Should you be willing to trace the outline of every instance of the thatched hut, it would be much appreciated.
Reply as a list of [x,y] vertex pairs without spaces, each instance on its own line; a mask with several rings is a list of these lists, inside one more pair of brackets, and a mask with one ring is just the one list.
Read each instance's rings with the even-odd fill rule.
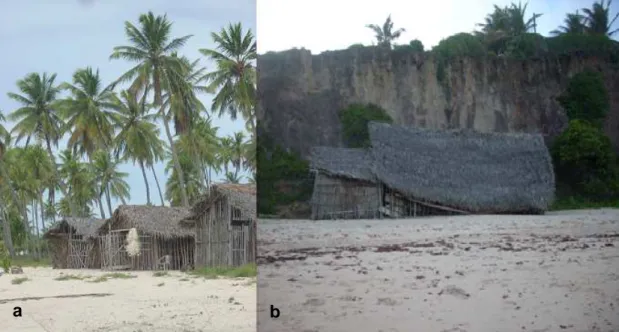
[[365,149],[334,148],[328,147],[316,147],[311,150],[310,163],[310,169],[314,174],[314,185],[311,202],[312,210],[312,219],[351,218],[378,218],[380,189],[372,172],[372,164],[369,152]]
[[[180,227],[178,221],[191,215],[190,208],[135,205],[121,205],[114,211],[113,216],[101,227],[100,245],[101,245],[103,268],[113,270],[127,269],[136,270],[176,269],[182,269],[193,264],[194,238],[193,231]],[[137,231],[139,242],[139,255],[131,257],[127,250],[127,236],[134,227]]]
[[382,210],[396,216],[410,216],[434,214],[467,213],[488,214],[511,213],[544,213],[554,198],[554,174],[551,159],[542,135],[514,133],[482,133],[469,130],[456,130],[444,131],[416,128],[380,123],[369,123],[371,146],[372,171],[383,187]]
[[53,225],[47,230],[43,236],[48,242],[53,268],[70,269],[93,268],[101,268],[101,262],[98,242],[97,239],[98,232],[105,221],[104,219],[84,218],[64,218]]
[[196,235],[195,254],[195,267],[236,266],[255,262],[256,246],[256,186],[247,184],[215,184],[211,188],[209,193],[201,198],[194,206],[192,210],[192,216],[179,222],[185,227],[194,230]]
[[380,123],[369,123],[371,148],[366,150],[333,148],[317,148],[312,152],[311,169],[317,173],[312,202],[312,214],[315,219],[342,218],[365,218],[377,214],[381,217],[399,217],[458,214],[543,213],[554,198],[554,175],[550,156],[542,135],[510,133],[482,133],[469,130],[452,130],[446,131],[416,128]]

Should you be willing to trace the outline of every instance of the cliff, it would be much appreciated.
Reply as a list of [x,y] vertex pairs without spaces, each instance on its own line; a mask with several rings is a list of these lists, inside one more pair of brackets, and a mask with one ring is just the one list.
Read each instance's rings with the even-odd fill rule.
[[261,55],[258,60],[259,82],[259,103],[257,115],[260,124],[259,135],[267,135],[275,142],[306,157],[312,145],[343,146],[342,131],[337,112],[352,103],[374,103],[386,109],[395,123],[432,128],[468,128],[480,131],[517,132],[542,132],[551,138],[563,129],[567,119],[556,98],[562,93],[570,76],[586,68],[598,70],[604,74],[606,86],[611,96],[611,109],[605,123],[605,130],[619,152],[619,71],[616,66],[594,57],[556,57],[522,61],[495,57],[452,59],[444,68],[444,75],[437,75],[438,63],[431,55],[420,53],[390,51],[372,47],[326,52],[316,56],[305,50],[295,50]]

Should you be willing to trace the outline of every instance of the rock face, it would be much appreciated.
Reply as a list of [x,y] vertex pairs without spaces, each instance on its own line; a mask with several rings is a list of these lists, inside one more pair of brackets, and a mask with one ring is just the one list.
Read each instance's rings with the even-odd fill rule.
[[411,125],[437,129],[467,128],[485,132],[543,132],[549,139],[561,132],[568,120],[556,99],[562,93],[570,76],[586,68],[602,71],[611,99],[611,109],[605,123],[605,130],[619,152],[619,71],[616,66],[594,58],[569,57],[521,61],[501,58],[474,59],[470,58],[454,59],[446,66],[441,80],[437,79],[438,62],[430,56],[419,53],[390,51],[371,47],[328,52],[313,56],[308,50],[296,50],[261,55],[258,60],[259,82],[259,103],[257,115],[260,126],[259,135],[266,135],[283,147],[298,152],[306,158],[312,146],[343,146],[342,132],[338,112],[352,103],[373,103],[385,108],[397,124]]

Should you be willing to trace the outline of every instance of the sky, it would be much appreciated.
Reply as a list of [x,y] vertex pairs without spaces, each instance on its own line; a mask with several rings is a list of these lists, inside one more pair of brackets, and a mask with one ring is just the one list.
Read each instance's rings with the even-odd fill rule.
[[[502,6],[519,1],[501,0],[444,0],[436,1],[414,0],[383,0],[379,1],[361,0],[257,0],[257,27],[258,53],[263,54],[270,51],[280,51],[296,48],[310,49],[314,55],[327,50],[345,49],[353,44],[371,45],[374,39],[373,31],[365,27],[368,23],[382,25],[389,14],[396,28],[403,28],[407,30],[397,42],[404,44],[415,39],[421,40],[427,50],[436,45],[444,38],[460,32],[471,32],[477,29],[476,23],[483,22],[485,16],[493,10],[493,4]],[[546,35],[561,25],[566,13],[572,13],[579,8],[592,6],[593,0],[530,0],[527,9],[528,16],[538,12],[544,15],[538,19],[537,32]],[[614,1],[611,7],[611,14],[619,13],[619,1]]]
[[[231,23],[241,22],[244,28],[256,32],[256,0],[229,0],[225,1],[211,0],[131,0],[28,0],[24,1],[3,1],[0,13],[0,44],[2,48],[0,66],[0,110],[7,114],[20,106],[6,96],[8,92],[18,92],[15,84],[17,80],[32,72],[57,73],[57,83],[68,81],[76,69],[88,66],[98,68],[105,85],[111,83],[133,65],[123,60],[108,60],[114,46],[128,45],[124,31],[124,22],[129,21],[137,26],[138,15],[151,11],[157,15],[166,14],[173,23],[172,36],[194,35],[187,43],[181,53],[192,59],[200,57],[199,48],[215,48],[210,35]],[[146,204],[145,184],[139,167],[125,163],[119,170],[129,173],[127,181],[131,187],[131,197],[128,204]],[[219,119],[215,116],[214,125],[219,127],[220,137],[244,130],[244,124],[241,120],[233,121],[226,117]],[[161,204],[153,177],[148,174],[152,204]],[[166,178],[163,164],[157,164],[155,168],[163,192]],[[201,64],[209,70],[213,70],[215,65],[202,57]],[[202,100],[209,109],[211,104],[211,96],[202,96]],[[66,148],[66,139],[59,144],[61,148]],[[163,127],[160,136],[167,142]],[[113,208],[119,203],[114,201]],[[95,207],[94,212],[100,211]]]

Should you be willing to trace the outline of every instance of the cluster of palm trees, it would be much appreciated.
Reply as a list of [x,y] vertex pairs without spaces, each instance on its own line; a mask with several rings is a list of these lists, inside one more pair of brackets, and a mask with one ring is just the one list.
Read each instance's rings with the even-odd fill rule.
[[[543,14],[534,12],[528,19],[526,13],[528,2],[523,5],[520,1],[518,4],[512,3],[511,5],[502,7],[495,5],[494,11],[486,16],[483,23],[476,24],[482,30],[476,32],[478,36],[483,38],[488,44],[498,44],[500,49],[494,50],[501,52],[501,47],[507,47],[506,41],[531,32],[537,33],[537,21]],[[613,30],[613,25],[619,17],[619,12],[611,17],[610,6],[613,0],[598,0],[593,3],[590,8],[582,8],[582,14],[578,11],[566,15],[563,25],[552,31],[551,35],[574,34],[596,34],[611,37],[618,32],[619,28]],[[379,46],[391,47],[394,42],[398,39],[405,30],[401,29],[395,29],[390,15],[382,26],[374,24],[365,25],[375,33],[376,40]]]
[[[231,24],[211,36],[217,48],[198,50],[208,59],[214,62],[216,68],[211,72],[200,66],[199,59],[192,60],[178,54],[192,35],[172,38],[172,24],[165,15],[141,14],[137,24],[126,22],[125,29],[128,45],[113,48],[110,60],[120,59],[134,63],[134,67],[109,84],[104,85],[97,70],[89,67],[76,70],[70,82],[58,83],[55,74],[31,73],[17,81],[17,90],[7,95],[22,106],[0,115],[0,216],[5,244],[14,255],[14,244],[20,246],[32,243],[31,236],[39,239],[41,229],[58,217],[92,217],[96,211],[103,218],[112,214],[112,198],[125,204],[130,198],[130,188],[126,180],[128,174],[118,170],[120,164],[130,162],[140,168],[146,188],[147,204],[153,204],[148,172],[154,177],[161,206],[168,200],[172,206],[188,206],[211,185],[214,173],[224,172],[226,182],[239,182],[244,172],[255,173],[255,147],[256,43],[251,30],[244,31],[240,23]],[[249,133],[238,132],[228,137],[219,137],[211,117],[213,113],[219,116],[242,117]],[[157,162],[165,162],[167,178],[163,192],[154,169]],[[199,98],[202,93],[213,94],[213,101],[209,111]],[[160,126],[164,129],[167,141],[160,139]],[[4,125],[7,119],[15,123],[10,130]],[[58,147],[62,138],[67,138],[67,147]]]

